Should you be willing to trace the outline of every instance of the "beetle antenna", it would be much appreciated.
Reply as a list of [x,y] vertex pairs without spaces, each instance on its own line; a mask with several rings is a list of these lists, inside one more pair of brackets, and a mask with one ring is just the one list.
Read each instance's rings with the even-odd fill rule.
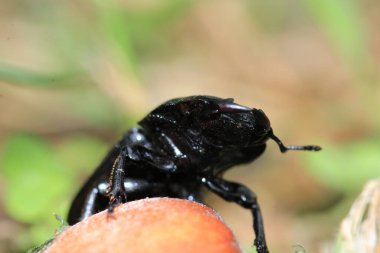
[[275,141],[277,143],[279,147],[281,152],[284,153],[289,150],[299,150],[316,151],[320,151],[322,148],[319,146],[314,145],[298,146],[292,146],[294,145],[289,146],[285,146],[280,139],[271,132],[269,135],[269,137]]

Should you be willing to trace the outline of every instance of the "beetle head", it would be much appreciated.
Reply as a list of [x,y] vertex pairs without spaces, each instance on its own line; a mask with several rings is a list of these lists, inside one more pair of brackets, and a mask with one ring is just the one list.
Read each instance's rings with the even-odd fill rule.
[[214,145],[226,147],[227,146],[243,147],[254,146],[262,144],[269,138],[269,134],[271,130],[270,122],[262,110],[252,109],[251,108],[234,103],[232,99],[222,99],[211,97],[207,97],[202,100],[202,106],[198,105],[197,112],[193,114],[193,127],[199,129],[207,142]]

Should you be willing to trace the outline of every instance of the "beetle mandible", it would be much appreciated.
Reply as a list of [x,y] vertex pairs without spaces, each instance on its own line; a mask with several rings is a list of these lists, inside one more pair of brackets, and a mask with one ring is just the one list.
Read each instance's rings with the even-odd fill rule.
[[255,237],[254,243],[258,253],[269,253],[266,243],[262,216],[256,195],[248,188],[240,183],[228,181],[223,178],[223,172],[236,165],[252,162],[264,152],[267,140],[271,139],[275,141],[283,154],[288,150],[306,150],[317,151],[322,149],[318,146],[285,146],[274,134],[268,118],[261,109],[251,108],[234,103],[234,99],[223,99],[211,96],[191,96],[170,100],[157,107],[139,122],[140,127],[129,130],[122,138],[110,151],[80,191],[74,200],[70,209],[68,219],[69,223],[73,224],[107,208],[111,212],[117,204],[148,197],[172,197],[202,202],[201,195],[201,188],[205,187],[225,200],[234,202],[252,212]]

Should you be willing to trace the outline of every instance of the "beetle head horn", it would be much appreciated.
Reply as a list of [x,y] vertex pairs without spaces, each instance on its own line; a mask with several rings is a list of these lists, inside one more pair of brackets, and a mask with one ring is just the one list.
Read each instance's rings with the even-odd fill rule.
[[223,99],[222,102],[218,103],[218,106],[221,111],[226,112],[234,112],[239,113],[239,112],[243,113],[244,112],[248,112],[252,111],[252,109],[248,107],[237,104],[232,101],[235,101],[231,98],[227,98],[229,99]]

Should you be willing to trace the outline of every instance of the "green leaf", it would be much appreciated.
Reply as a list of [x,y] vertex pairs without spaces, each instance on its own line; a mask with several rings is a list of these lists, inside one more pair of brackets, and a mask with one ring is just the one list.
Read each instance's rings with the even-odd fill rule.
[[380,161],[379,159],[380,141],[375,139],[371,139],[369,140],[362,140],[340,145],[332,144],[327,143],[323,145],[323,150],[317,155],[305,155],[304,160],[307,164],[306,166],[316,178],[325,184],[337,190],[348,193],[351,193],[359,191],[365,182],[373,178],[380,177]]
[[28,223],[32,223],[39,219],[43,219],[54,212],[59,213],[64,212],[64,204],[62,198],[71,186],[72,178],[70,171],[65,168],[62,163],[57,157],[50,146],[40,138],[32,135],[24,134],[15,134],[10,137],[5,144],[5,149],[3,157],[3,173],[6,181],[5,208],[9,215],[20,221]]

